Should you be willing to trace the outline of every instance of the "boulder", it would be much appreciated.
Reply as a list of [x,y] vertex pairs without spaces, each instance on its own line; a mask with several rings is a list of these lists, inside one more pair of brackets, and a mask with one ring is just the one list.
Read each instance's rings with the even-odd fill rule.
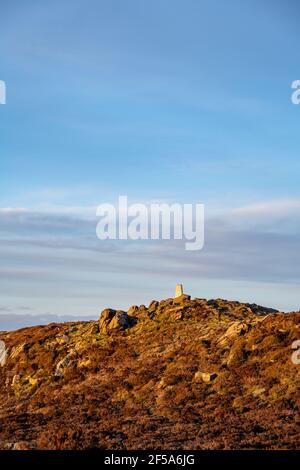
[[133,326],[136,324],[137,320],[134,316],[129,316],[125,311],[119,310],[105,309],[102,313],[100,317],[99,325],[101,334],[102,333],[106,334],[112,330],[119,329],[124,330]]
[[110,323],[116,314],[116,310],[108,308],[102,311],[99,321],[99,326],[101,334],[102,333],[106,333],[108,332]]

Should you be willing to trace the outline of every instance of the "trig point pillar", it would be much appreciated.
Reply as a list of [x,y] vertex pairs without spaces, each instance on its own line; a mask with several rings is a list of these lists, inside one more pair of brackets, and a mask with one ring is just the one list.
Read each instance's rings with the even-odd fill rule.
[[180,297],[182,294],[183,296],[183,288],[182,284],[176,284],[175,294],[175,298]]

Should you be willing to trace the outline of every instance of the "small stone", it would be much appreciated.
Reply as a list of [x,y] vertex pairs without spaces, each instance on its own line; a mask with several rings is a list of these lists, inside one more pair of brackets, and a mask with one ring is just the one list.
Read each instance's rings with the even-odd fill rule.
[[29,377],[29,381],[30,385],[34,385],[33,386],[37,384],[38,383],[38,379],[31,377]]
[[21,441],[13,444],[12,450],[17,450],[21,451],[28,450],[32,450],[36,447],[30,442],[26,441]]
[[207,373],[198,371],[198,372],[195,373],[194,380],[197,382],[211,383],[212,382],[217,378],[217,374],[215,373]]
[[20,383],[20,378],[21,378],[19,374],[15,374],[13,377],[12,382],[12,386],[13,386]]
[[255,389],[252,393],[253,396],[256,397],[264,393],[267,390],[264,388],[257,388],[259,389]]
[[66,343],[68,343],[70,339],[67,335],[63,334],[61,334],[56,337],[57,341],[61,344]]

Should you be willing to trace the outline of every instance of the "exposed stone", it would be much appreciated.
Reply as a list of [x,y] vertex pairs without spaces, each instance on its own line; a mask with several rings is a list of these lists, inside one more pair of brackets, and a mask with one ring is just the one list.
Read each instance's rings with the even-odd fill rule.
[[89,328],[87,332],[88,334],[93,335],[99,333],[100,330],[99,325],[97,322],[92,322],[92,323]]
[[197,382],[211,383],[212,382],[217,378],[217,374],[215,373],[209,373],[197,371],[194,376],[194,380]]
[[155,300],[151,301],[148,307],[148,311],[152,311],[157,309],[156,308],[159,306],[159,302]]
[[236,343],[235,345],[234,343],[231,349],[226,363],[228,367],[231,367],[239,365],[245,361],[246,357],[246,353],[244,347],[244,345],[240,343]]
[[69,353],[61,360],[57,363],[54,375],[57,376],[62,376],[67,368],[70,364],[74,356],[74,354]]
[[116,313],[116,310],[108,308],[102,311],[99,321],[99,326],[101,333],[107,333],[109,329],[109,325],[111,321],[114,317]]
[[34,386],[35,385],[38,383],[38,379],[31,377],[30,376],[28,380],[30,384],[30,385]]
[[129,308],[127,313],[129,314],[127,315],[134,315],[139,309],[140,308],[136,305],[134,305]]
[[12,449],[13,450],[17,450],[22,451],[31,450],[35,449],[35,445],[33,443],[26,441],[21,441],[13,444]]
[[56,339],[58,343],[62,344],[70,342],[69,341],[69,337],[65,334],[60,334],[58,335],[57,335]]
[[252,393],[253,396],[256,397],[261,395],[267,390],[264,388],[257,388],[259,389],[255,389]]
[[132,317],[131,317],[125,312],[120,310],[116,312],[116,313],[110,324],[110,329],[118,328],[125,329],[132,327],[136,322],[136,318]]
[[116,311],[111,309],[106,309],[102,312],[99,323],[101,333],[107,334],[110,331],[116,329],[126,329],[131,327],[135,325],[138,320],[134,317],[130,316],[125,312],[121,310]]
[[173,303],[175,304],[182,303],[186,301],[189,301],[191,298],[191,296],[186,294],[183,294],[173,299]]
[[218,342],[219,346],[224,347],[231,343],[232,340],[239,336],[241,336],[245,334],[249,329],[249,325],[246,323],[237,321],[232,323],[223,335],[219,338]]
[[12,386],[13,386],[20,383],[21,376],[19,375],[21,374],[15,374],[13,377],[12,382]]
[[173,305],[174,300],[173,298],[170,298],[162,300],[159,302],[159,306],[161,307],[165,307],[171,305]]
[[10,355],[11,360],[12,359],[16,358],[19,354],[25,350],[26,344],[27,343],[23,343],[19,345],[12,348]]
[[184,317],[184,312],[185,308],[182,306],[176,306],[178,307],[174,307],[167,310],[168,317],[173,320],[182,320]]

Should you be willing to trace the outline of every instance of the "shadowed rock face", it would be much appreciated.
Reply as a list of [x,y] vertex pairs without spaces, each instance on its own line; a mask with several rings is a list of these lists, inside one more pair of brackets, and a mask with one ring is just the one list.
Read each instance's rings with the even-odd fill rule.
[[247,304],[219,299],[192,299],[184,295],[178,298],[152,302],[147,306],[133,306],[127,312],[107,309],[102,312],[99,321],[66,323],[32,327],[0,334],[0,339],[5,356],[0,368],[0,448],[80,449],[97,447],[111,449],[137,449],[141,448],[188,449],[276,448],[299,449],[300,368],[291,361],[292,343],[300,338],[300,313],[285,314],[253,304]]
[[129,316],[126,312],[119,310],[118,311],[111,309],[105,309],[101,314],[99,322],[100,333],[107,334],[112,331],[117,329],[124,330],[133,326],[136,324],[137,319],[133,316]]

